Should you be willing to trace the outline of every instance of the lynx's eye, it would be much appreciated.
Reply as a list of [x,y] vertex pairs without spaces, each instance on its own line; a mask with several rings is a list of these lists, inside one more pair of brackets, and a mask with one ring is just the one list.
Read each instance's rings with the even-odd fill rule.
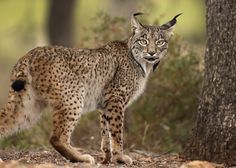
[[160,47],[162,46],[166,43],[165,40],[158,40],[157,42],[156,40],[156,45]]
[[139,44],[143,46],[147,46],[148,42],[148,40],[144,39],[140,39],[138,42]]

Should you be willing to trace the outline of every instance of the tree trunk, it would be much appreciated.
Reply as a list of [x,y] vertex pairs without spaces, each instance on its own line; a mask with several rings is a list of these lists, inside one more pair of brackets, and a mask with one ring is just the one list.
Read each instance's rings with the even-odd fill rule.
[[49,8],[48,30],[50,44],[55,45],[72,46],[74,41],[73,37],[74,33],[73,28],[73,16],[74,6],[76,1],[74,0],[51,0],[51,4]]
[[207,46],[205,56],[205,72],[203,88],[200,102],[197,115],[196,125],[193,131],[193,136],[189,143],[185,148],[184,154],[192,159],[196,159],[207,160],[220,163],[224,163],[228,165],[236,165],[236,11],[236,0],[206,0],[206,5],[207,37]]

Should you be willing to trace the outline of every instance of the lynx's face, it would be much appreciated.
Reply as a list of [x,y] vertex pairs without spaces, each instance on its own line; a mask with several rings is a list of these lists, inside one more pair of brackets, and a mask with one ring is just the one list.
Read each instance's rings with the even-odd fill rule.
[[142,31],[136,34],[134,34],[133,39],[131,44],[132,52],[132,53],[137,60],[141,60],[142,59],[148,63],[153,64],[158,61],[166,55],[168,44],[169,39],[165,37],[165,32],[160,29],[159,27],[149,26],[145,26]]
[[154,71],[157,65],[164,56],[166,55],[168,47],[168,43],[172,34],[173,28],[176,22],[176,18],[180,15],[178,15],[173,19],[167,23],[161,26],[156,26],[142,25],[137,21],[135,17],[136,15],[140,15],[142,13],[138,13],[133,15],[131,19],[131,23],[132,27],[133,35],[130,39],[130,47],[132,54],[134,58],[142,67],[145,73],[147,73],[148,69],[147,69],[150,64],[153,68]]

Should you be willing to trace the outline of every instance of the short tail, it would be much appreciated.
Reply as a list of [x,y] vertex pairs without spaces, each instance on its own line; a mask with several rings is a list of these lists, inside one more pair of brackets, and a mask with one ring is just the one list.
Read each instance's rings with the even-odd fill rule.
[[15,94],[14,91],[10,91],[9,94],[8,101],[2,109],[1,108],[0,115],[0,137],[6,136],[15,132],[21,128],[22,126],[20,122],[21,119],[19,118],[22,118],[21,113],[21,109],[22,103],[20,94]]
[[39,117],[35,116],[39,114],[38,108],[35,97],[34,89],[32,88],[30,82],[29,69],[27,54],[24,58],[23,56],[14,67],[11,76],[11,82],[9,91],[8,100],[4,107],[0,110],[0,137],[6,136],[13,133],[23,129],[24,128],[25,128],[35,121],[35,120]]

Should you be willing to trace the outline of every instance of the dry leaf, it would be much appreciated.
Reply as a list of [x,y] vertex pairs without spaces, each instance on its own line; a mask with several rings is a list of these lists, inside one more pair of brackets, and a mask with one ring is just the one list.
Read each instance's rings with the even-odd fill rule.
[[141,157],[137,159],[140,161],[148,162],[152,162],[152,158],[150,157]]
[[192,162],[184,163],[183,166],[182,164],[180,168],[219,168],[224,166],[217,164],[206,161],[190,161]]

